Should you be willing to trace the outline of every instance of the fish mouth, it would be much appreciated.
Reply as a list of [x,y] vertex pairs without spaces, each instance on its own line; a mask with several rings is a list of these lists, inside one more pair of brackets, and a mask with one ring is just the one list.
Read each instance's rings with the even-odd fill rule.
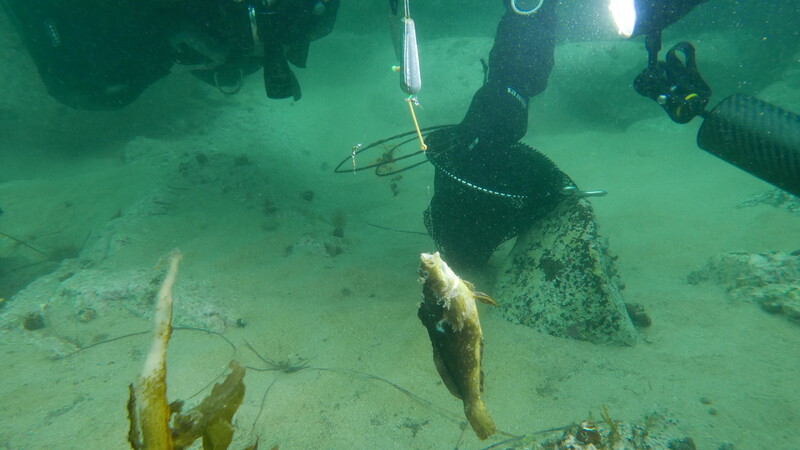
[[439,257],[438,252],[432,254],[428,253],[420,253],[420,260],[423,267],[430,268],[435,266]]

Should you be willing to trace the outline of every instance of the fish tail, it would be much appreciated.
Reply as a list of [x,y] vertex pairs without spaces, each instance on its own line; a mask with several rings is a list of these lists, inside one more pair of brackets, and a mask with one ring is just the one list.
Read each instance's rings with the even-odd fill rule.
[[489,414],[488,410],[483,402],[479,397],[470,402],[465,402],[465,412],[469,422],[479,439],[484,440],[495,433],[496,429],[495,425]]

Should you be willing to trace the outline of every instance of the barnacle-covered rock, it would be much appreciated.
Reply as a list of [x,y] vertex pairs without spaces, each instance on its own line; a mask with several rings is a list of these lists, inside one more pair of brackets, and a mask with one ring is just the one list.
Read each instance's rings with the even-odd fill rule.
[[633,344],[638,334],[626,310],[613,257],[609,253],[606,241],[599,236],[591,204],[585,199],[568,198],[527,232],[520,235],[499,277],[496,291],[501,315],[509,321],[526,325],[550,335],[602,343]]

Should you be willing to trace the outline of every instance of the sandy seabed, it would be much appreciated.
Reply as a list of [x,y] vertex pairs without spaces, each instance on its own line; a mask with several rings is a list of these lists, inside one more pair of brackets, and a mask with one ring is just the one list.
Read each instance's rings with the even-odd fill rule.
[[[265,367],[247,343],[273,361],[307,362],[309,368],[292,373],[248,370],[244,403],[235,417],[236,435],[232,448],[242,448],[258,437],[265,448],[481,448],[508,437],[598,417],[604,405],[616,420],[641,423],[654,414],[668,419],[705,450],[731,442],[738,448],[799,448],[797,394],[800,390],[800,326],[747,302],[730,300],[723,286],[687,284],[686,275],[722,251],[795,251],[800,244],[800,216],[768,205],[738,208],[739,203],[770,186],[695,148],[696,125],[678,127],[663,118],[640,120],[623,132],[537,130],[535,108],[526,142],[544,152],[584,188],[609,190],[609,196],[593,200],[600,226],[618,260],[626,301],[642,304],[654,320],[635,347],[613,347],[550,337],[505,321],[481,307],[485,340],[486,403],[501,433],[483,443],[463,423],[462,403],[449,394],[436,373],[427,334],[416,317],[418,253],[434,249],[428,236],[379,229],[369,224],[423,232],[421,214],[431,194],[433,170],[428,165],[402,174],[400,179],[378,178],[369,172],[334,174],[332,169],[357,145],[411,129],[406,107],[393,75],[380,69],[378,55],[360,62],[365,69],[349,73],[357,55],[344,53],[344,64],[300,73],[306,96],[299,103],[266,101],[256,76],[236,97],[225,98],[183,74],[162,81],[140,100],[139,111],[156,104],[177,85],[192,84],[180,106],[195,110],[156,128],[153,117],[135,123],[132,112],[114,122],[115,141],[88,124],[90,115],[69,112],[34,92],[51,109],[48,128],[39,135],[19,136],[3,148],[4,167],[0,170],[0,229],[50,253],[58,249],[67,257],[8,300],[1,315],[0,448],[125,449],[127,386],[139,372],[149,341],[145,333],[70,352],[111,338],[151,330],[147,297],[164,269],[158,262],[175,247],[185,254],[176,288],[175,325],[217,331],[176,330],[169,349],[169,398],[198,402],[233,358],[250,367]],[[479,78],[436,89],[436,80],[419,118],[425,124],[459,121]],[[30,249],[2,239],[0,257],[7,269],[42,259]],[[488,293],[509,246],[499,250],[485,271],[460,274]],[[27,313],[42,313],[45,327],[24,331],[20,321]],[[63,141],[79,149],[66,156],[50,149]],[[345,36],[331,39],[330,46],[359,40]],[[378,151],[355,162],[363,165],[380,156]],[[367,49],[384,48],[372,42],[355,42]],[[405,395],[397,385],[425,401]]]

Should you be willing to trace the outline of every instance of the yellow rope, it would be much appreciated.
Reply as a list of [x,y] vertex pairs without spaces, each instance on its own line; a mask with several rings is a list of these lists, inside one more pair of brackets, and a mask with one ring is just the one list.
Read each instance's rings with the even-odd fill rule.
[[413,106],[414,100],[412,97],[408,97],[406,100],[408,103],[410,111],[418,137],[420,141],[420,151],[424,151],[428,149],[424,141],[415,113]]

